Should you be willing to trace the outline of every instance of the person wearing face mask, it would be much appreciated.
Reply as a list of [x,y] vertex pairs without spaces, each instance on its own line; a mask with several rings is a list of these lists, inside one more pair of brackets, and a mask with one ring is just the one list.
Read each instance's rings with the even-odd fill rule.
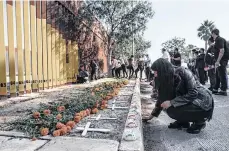
[[206,127],[206,121],[210,121],[212,118],[214,107],[214,101],[211,92],[200,84],[198,80],[196,80],[190,70],[184,67],[174,67],[171,63],[164,59],[160,58],[154,62],[151,68],[154,72],[154,76],[156,77],[158,94],[157,101],[154,109],[148,119],[144,119],[144,121],[150,120],[154,117],[158,117],[163,109],[167,113],[169,117],[176,121],[172,123],[167,128],[175,129],[179,129],[186,128],[188,133],[196,134]]

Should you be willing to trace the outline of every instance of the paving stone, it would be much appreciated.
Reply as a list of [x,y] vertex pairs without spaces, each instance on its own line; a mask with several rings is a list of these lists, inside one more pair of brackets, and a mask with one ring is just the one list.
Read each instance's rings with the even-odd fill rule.
[[[20,138],[4,137],[8,139],[4,141],[0,144],[0,151],[33,151],[45,144],[48,141],[44,140],[40,140],[32,141],[30,139]],[[0,139],[1,141],[1,137]]]
[[95,139],[82,138],[66,137],[59,137],[52,140],[39,150],[40,151],[117,151],[119,143],[116,141],[111,140]]
[[8,136],[21,137],[25,137],[25,134],[21,132],[11,131],[0,131],[0,136]]

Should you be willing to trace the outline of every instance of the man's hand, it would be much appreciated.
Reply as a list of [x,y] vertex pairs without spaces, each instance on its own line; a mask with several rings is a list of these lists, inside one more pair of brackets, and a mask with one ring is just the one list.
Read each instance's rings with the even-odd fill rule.
[[218,62],[215,63],[215,68],[219,67],[220,65],[220,63]]
[[168,109],[171,105],[170,101],[166,101],[162,103],[161,106],[163,109]]
[[144,121],[142,122],[146,122],[152,119],[153,119],[154,116],[150,114],[148,118],[141,119]]

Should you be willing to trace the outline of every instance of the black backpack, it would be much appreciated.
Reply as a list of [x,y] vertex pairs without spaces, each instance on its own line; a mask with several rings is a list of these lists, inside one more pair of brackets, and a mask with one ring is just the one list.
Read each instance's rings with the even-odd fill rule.
[[224,51],[225,59],[229,60],[229,42],[224,39]]

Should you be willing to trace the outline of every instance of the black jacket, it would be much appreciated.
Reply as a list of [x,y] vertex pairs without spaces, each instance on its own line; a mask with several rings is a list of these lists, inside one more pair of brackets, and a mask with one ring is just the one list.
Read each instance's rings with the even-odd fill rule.
[[201,54],[197,56],[196,61],[196,68],[202,68],[202,70],[205,66],[205,64],[204,57],[205,59],[205,54]]
[[210,65],[214,65],[215,63],[215,59],[214,54],[216,50],[215,50],[214,46],[210,46],[207,51],[205,55],[204,61],[205,59],[205,64]]
[[[191,72],[191,71],[183,67],[179,67],[175,69],[175,75],[174,79],[175,79],[174,83],[175,91],[175,98],[171,100],[171,105],[175,107],[175,108],[178,107],[192,103],[195,105],[199,106],[201,108],[206,111],[213,109],[214,105],[214,101],[210,91],[202,86],[196,78],[195,80],[195,78]],[[162,109],[160,106],[162,102],[159,101],[161,100],[158,100],[155,106],[155,108],[153,112],[152,111],[152,115],[157,117],[160,113]]]

